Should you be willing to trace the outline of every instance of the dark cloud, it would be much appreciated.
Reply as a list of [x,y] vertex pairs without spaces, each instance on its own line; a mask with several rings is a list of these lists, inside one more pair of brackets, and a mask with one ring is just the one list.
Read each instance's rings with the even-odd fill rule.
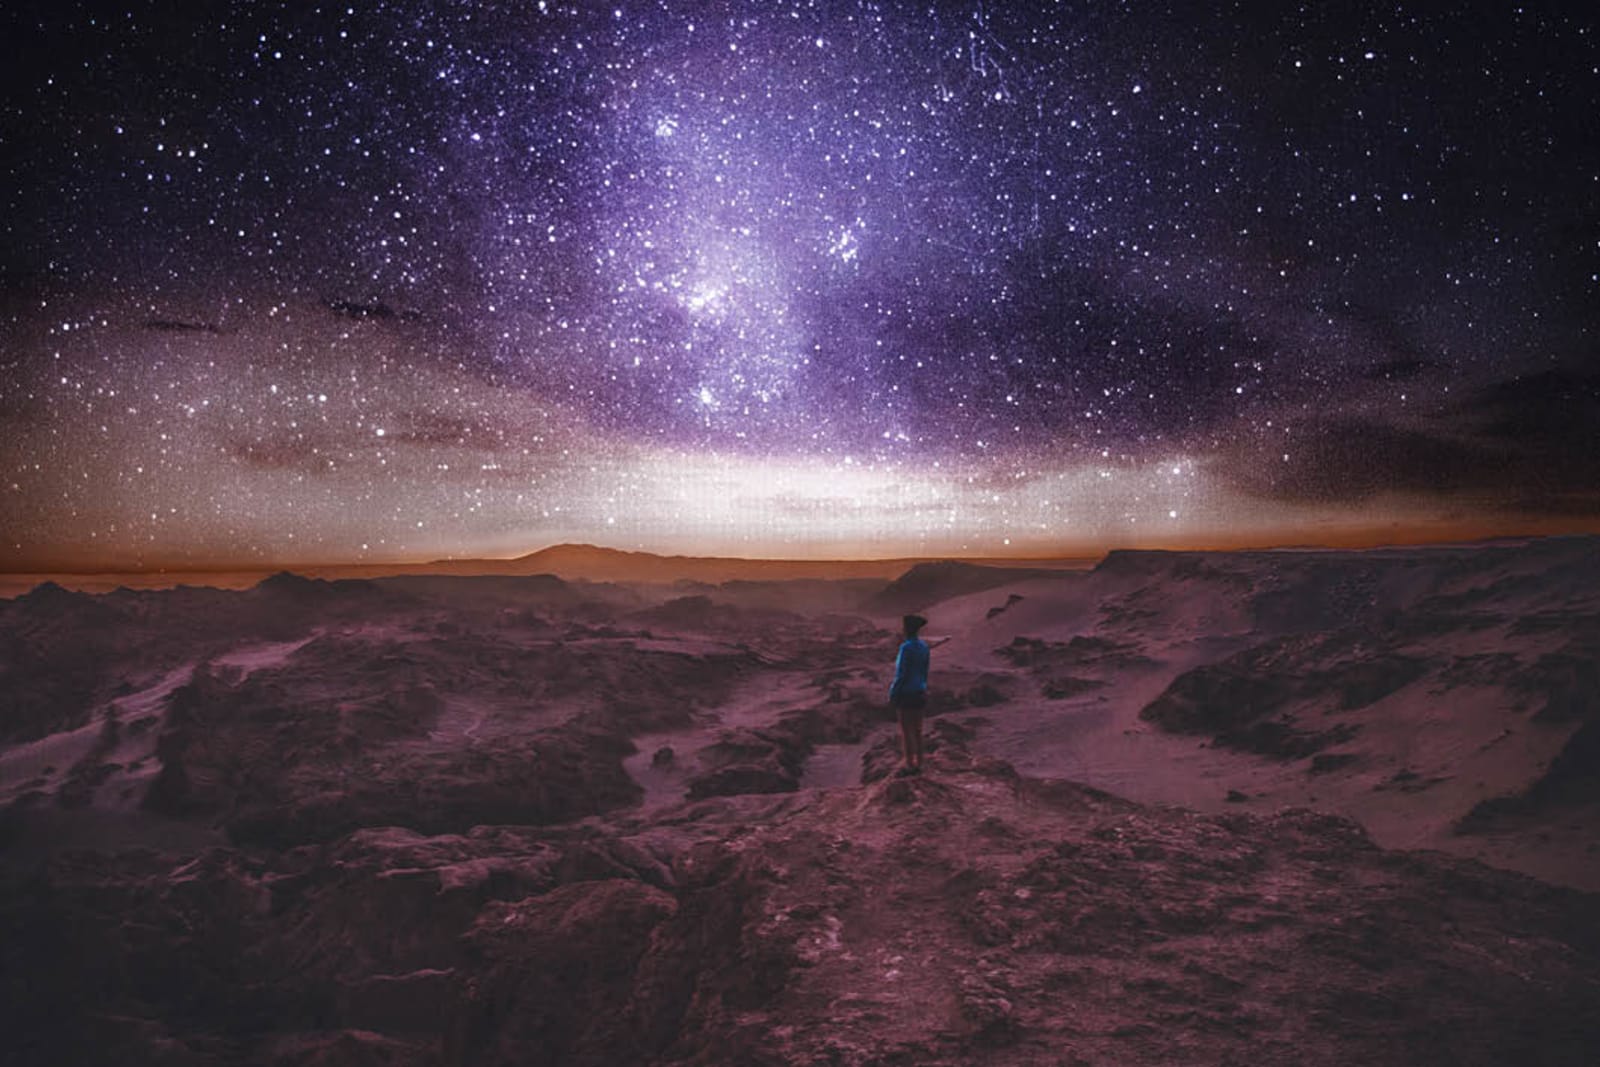
[[206,333],[216,335],[223,333],[219,324],[210,322],[154,318],[143,321],[142,328],[153,332],[182,334],[191,333]]
[[276,435],[265,439],[231,442],[225,446],[227,453],[235,459],[253,468],[272,471],[291,471],[307,474],[324,474],[332,472],[335,465],[325,446],[311,440],[285,435]]
[[1579,466],[1600,462],[1600,383],[1600,374],[1586,374],[1553,369],[1500,381],[1482,390],[1472,399],[1467,413],[1483,426],[1482,432],[1490,438],[1524,446],[1567,452]]
[[1600,516],[1600,376],[1552,370],[1495,382],[1427,420],[1403,425],[1376,417],[1339,414],[1296,421],[1287,437],[1241,446],[1230,452],[1224,466],[1235,485],[1254,496],[1292,503],[1355,504],[1385,492],[1444,497],[1471,495],[1490,510],[1535,515]]
[[1347,297],[1339,301],[1336,311],[1318,306],[1315,311],[1320,315],[1332,314],[1349,337],[1348,344],[1357,352],[1383,353],[1388,357],[1369,369],[1386,371],[1388,375],[1378,380],[1402,381],[1422,372],[1440,367],[1432,347],[1418,336],[1418,330],[1406,321],[1408,309],[1390,304],[1357,301]]
[[403,446],[424,452],[454,447],[496,455],[506,448],[511,429],[483,413],[460,414],[418,408],[385,416],[381,426],[374,422],[365,424],[304,426],[292,432],[283,431],[227,442],[222,446],[229,455],[256,468],[272,470],[293,470],[309,474],[327,474],[348,465],[350,455],[360,456],[365,464],[368,446],[377,441],[390,451]]
[[1437,361],[1418,358],[1400,358],[1373,364],[1357,371],[1357,377],[1365,381],[1404,382],[1413,381],[1429,373],[1445,369],[1445,365]]
[[335,314],[347,318],[359,320],[394,321],[414,322],[423,320],[422,314],[414,310],[399,310],[384,301],[375,301],[365,302],[340,299],[323,301],[324,306]]
[[1386,491],[1450,493],[1487,484],[1505,486],[1512,457],[1467,439],[1454,439],[1358,417],[1311,419],[1296,425],[1286,440],[1243,448],[1229,458],[1226,467],[1239,488],[1259,497],[1294,503],[1357,503]]
[[456,446],[480,449],[499,449],[507,443],[509,429],[481,416],[466,416],[440,411],[419,409],[403,413],[396,421],[396,428],[387,432],[388,438],[394,441],[423,446]]

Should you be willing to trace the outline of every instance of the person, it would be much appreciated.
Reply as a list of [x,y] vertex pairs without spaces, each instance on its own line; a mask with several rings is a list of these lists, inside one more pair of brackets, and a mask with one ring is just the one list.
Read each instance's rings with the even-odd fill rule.
[[903,765],[896,773],[900,776],[921,774],[923,760],[922,721],[926,706],[931,647],[944,643],[948,638],[936,639],[931,645],[920,638],[919,633],[928,620],[916,613],[903,616],[904,639],[897,654],[894,679],[889,692],[890,703],[896,709],[902,736]]

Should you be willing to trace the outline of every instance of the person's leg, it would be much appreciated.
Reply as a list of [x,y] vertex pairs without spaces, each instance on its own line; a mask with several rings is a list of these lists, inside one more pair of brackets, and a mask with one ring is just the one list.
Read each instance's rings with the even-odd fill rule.
[[905,717],[906,733],[907,764],[915,770],[921,770],[923,751],[922,722],[923,715],[921,709],[911,710]]
[[901,733],[903,766],[909,768],[913,765],[913,760],[916,744],[914,740],[913,727],[917,714],[909,708],[901,707],[898,711],[898,719]]

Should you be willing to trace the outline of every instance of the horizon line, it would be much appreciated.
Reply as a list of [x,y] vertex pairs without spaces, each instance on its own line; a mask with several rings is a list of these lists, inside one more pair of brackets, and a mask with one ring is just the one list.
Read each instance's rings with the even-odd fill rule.
[[1112,544],[1087,550],[1021,554],[937,553],[873,556],[808,556],[802,557],[714,554],[703,555],[624,548],[588,542],[559,542],[515,555],[464,555],[410,559],[193,563],[110,565],[89,566],[63,561],[1,571],[5,576],[58,575],[81,577],[241,573],[273,573],[324,570],[390,568],[425,569],[429,567],[514,563],[561,549],[581,549],[632,557],[647,557],[665,561],[697,561],[730,563],[816,565],[831,563],[859,565],[938,562],[985,562],[1032,563],[1100,561],[1116,552],[1183,552],[1216,553],[1256,551],[1354,551],[1393,548],[1464,547],[1508,541],[1600,536],[1600,530],[1569,530],[1546,533],[1506,532],[1466,537],[1342,537],[1324,542],[1252,539],[1229,543],[1159,544]]

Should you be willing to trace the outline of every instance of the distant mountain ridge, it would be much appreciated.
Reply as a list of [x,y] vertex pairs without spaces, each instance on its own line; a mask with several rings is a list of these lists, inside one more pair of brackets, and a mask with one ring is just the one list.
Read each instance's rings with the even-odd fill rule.
[[[418,563],[276,565],[259,568],[82,573],[41,573],[0,575],[0,597],[19,595],[47,581],[72,590],[102,592],[123,585],[132,588],[159,588],[185,584],[245,589],[279,572],[328,580],[430,575],[473,576],[526,576],[549,574],[567,581],[596,581],[670,583],[682,581],[713,584],[731,581],[765,581],[867,579],[893,581],[920,564],[952,562],[948,557],[904,557],[884,559],[754,559],[734,557],[667,555],[580,543],[561,543],[515,558],[440,559]],[[954,562],[975,567],[1026,567],[1052,570],[1089,569],[1099,557],[1065,557],[1058,559],[969,558]]]
[[[592,544],[557,544],[510,560],[437,560],[400,569],[386,569],[385,573],[480,574],[553,574],[567,581],[664,582],[792,581],[799,579],[860,579],[864,576],[891,582],[922,563],[944,563],[948,557],[896,557],[883,560],[769,560],[711,555],[661,555],[655,552],[635,552]],[[1047,569],[1087,568],[1095,562],[1089,558],[1062,558],[1058,560],[1012,560],[973,558],[961,562],[973,566],[1043,566]],[[316,567],[306,573],[320,573]]]
[[[837,579],[881,578],[892,581],[919,564],[933,562],[937,558],[909,557],[869,560],[799,560],[673,555],[616,549],[588,544],[558,544],[507,562],[518,573],[548,573],[569,579],[661,582],[683,580],[709,582],[738,580]],[[996,565],[1006,565],[1012,561],[996,561]]]

